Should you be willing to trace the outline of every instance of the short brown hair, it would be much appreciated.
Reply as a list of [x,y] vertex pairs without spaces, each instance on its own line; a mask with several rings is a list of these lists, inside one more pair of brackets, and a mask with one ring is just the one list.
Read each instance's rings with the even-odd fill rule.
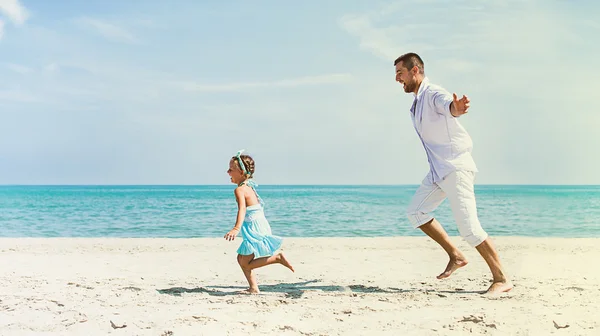
[[[249,177],[253,177],[253,175],[255,171],[255,163],[254,159],[250,156],[245,154],[241,154],[240,157],[243,163],[247,173]],[[240,170],[244,171],[240,165],[240,163],[235,155],[234,157],[233,155],[232,159],[234,163]]]
[[418,54],[414,53],[410,52],[412,53],[407,53],[397,58],[394,62],[395,67],[398,63],[402,62],[404,67],[407,69],[411,70],[414,66],[417,66],[419,70],[419,73],[424,74],[424,63],[420,56]]

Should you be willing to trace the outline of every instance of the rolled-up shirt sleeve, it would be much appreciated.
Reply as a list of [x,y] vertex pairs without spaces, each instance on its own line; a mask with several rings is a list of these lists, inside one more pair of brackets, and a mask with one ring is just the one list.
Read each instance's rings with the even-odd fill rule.
[[450,117],[454,117],[450,111],[450,105],[453,101],[453,97],[448,91],[434,91],[432,99],[435,109],[435,111],[439,114],[445,115]]

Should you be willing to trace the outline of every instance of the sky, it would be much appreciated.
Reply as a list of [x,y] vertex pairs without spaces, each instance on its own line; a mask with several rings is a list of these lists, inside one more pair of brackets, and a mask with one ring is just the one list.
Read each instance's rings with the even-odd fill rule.
[[417,52],[424,59],[426,76],[433,82],[471,99],[471,111],[459,120],[473,138],[478,184],[599,184],[600,104],[597,79],[600,71],[600,2],[584,1],[524,0],[451,0],[387,1],[332,0],[299,2],[267,1],[200,1],[0,0],[0,184],[228,184],[228,159],[242,148],[256,159],[256,180],[260,184],[419,184],[428,172],[427,158],[410,120],[409,109],[413,99],[395,80],[393,61],[404,52]]

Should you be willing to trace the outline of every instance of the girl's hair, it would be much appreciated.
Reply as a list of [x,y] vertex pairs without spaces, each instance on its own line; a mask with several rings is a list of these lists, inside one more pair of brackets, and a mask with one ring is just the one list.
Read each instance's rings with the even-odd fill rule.
[[[248,177],[252,178],[255,171],[255,164],[254,159],[250,156],[245,154],[241,154],[240,157],[244,165],[246,170],[249,174]],[[235,156],[231,158],[233,159],[234,163],[239,169],[243,171],[237,158]]]

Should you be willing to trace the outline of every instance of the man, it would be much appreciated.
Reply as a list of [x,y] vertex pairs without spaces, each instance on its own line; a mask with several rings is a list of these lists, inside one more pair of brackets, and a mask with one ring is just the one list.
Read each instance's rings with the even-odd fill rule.
[[474,180],[477,169],[471,154],[472,140],[457,118],[468,112],[469,100],[465,95],[459,100],[456,94],[451,95],[444,89],[429,82],[424,72],[424,64],[420,56],[414,53],[407,53],[397,58],[394,63],[396,71],[396,81],[402,84],[406,93],[413,93],[415,97],[410,111],[414,127],[425,149],[429,163],[430,170],[415,194],[407,210],[407,215],[412,225],[421,230],[440,245],[449,255],[449,262],[445,270],[436,278],[441,279],[449,277],[455,270],[468,264],[465,257],[451,241],[440,223],[431,214],[447,197],[461,236],[467,243],[476,248],[488,265],[494,279],[486,293],[497,294],[511,290],[514,286],[504,273],[497,253],[490,239],[478,220],[474,190]]

